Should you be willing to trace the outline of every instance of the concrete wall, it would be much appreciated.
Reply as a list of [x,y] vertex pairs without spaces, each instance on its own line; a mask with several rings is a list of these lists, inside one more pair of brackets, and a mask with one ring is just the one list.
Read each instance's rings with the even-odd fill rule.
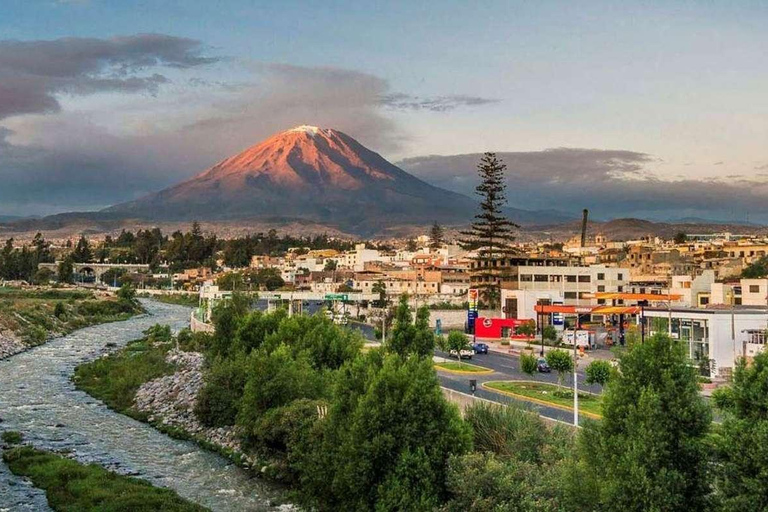
[[[441,324],[442,330],[455,329],[463,329],[467,319],[467,310],[463,309],[458,310],[430,310],[430,326],[434,327],[437,319],[441,319]],[[478,316],[485,317],[497,317],[499,313],[491,310],[482,310],[478,312]]]

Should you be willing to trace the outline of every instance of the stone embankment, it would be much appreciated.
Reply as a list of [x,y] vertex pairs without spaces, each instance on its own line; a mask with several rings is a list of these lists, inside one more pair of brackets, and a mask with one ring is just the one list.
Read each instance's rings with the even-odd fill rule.
[[[199,440],[215,445],[228,451],[243,453],[240,441],[232,427],[218,428],[209,428],[200,423],[194,413],[195,406],[198,394],[203,385],[203,371],[204,355],[196,352],[184,352],[173,348],[166,356],[167,361],[176,366],[176,372],[145,383],[140,387],[135,396],[135,405],[136,409],[147,414],[149,422],[179,429]],[[245,459],[244,463],[252,463],[252,461]]]
[[0,360],[28,349],[28,345],[22,341],[20,337],[12,331],[8,330],[0,330]]

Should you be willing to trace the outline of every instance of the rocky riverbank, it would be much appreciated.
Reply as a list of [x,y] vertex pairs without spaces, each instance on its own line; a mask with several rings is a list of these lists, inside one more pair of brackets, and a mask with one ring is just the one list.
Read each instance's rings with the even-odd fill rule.
[[21,352],[25,350],[29,347],[17,334],[9,330],[0,330],[0,359],[2,359]]
[[208,444],[224,453],[236,455],[239,462],[245,466],[258,469],[255,461],[243,455],[240,441],[233,427],[209,428],[200,423],[194,412],[198,394],[203,385],[203,371],[204,355],[197,352],[188,352],[172,349],[166,354],[166,361],[176,367],[176,372],[145,383],[137,390],[134,400],[134,405],[137,410],[147,414],[149,422],[158,426],[179,429],[185,434],[204,444]]
[[77,329],[91,325],[124,320],[143,311],[135,301],[117,299],[111,296],[97,295],[90,291],[69,289],[53,289],[40,287],[22,288],[0,287],[0,360],[19,353],[58,337],[63,336]]

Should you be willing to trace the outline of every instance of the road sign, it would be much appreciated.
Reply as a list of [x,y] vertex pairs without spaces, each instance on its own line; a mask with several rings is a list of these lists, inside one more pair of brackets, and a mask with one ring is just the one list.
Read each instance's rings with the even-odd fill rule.
[[348,299],[348,294],[336,293],[332,293],[330,294],[326,294],[325,296],[325,300],[342,301],[347,301]]

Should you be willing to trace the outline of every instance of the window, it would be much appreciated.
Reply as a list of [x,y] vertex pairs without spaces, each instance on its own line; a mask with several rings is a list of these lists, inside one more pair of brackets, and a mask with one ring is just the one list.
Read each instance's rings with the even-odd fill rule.
[[617,280],[623,280],[623,273],[618,273],[617,276]]
[[534,275],[534,281],[537,282],[548,282],[548,280],[549,280],[547,275],[537,274],[538,275]]
[[520,275],[520,281],[523,282],[531,282],[532,280],[532,275],[526,274],[522,274],[524,275]]
[[599,292],[605,292],[605,286],[603,285],[598,285],[597,290]]
[[603,273],[598,273],[597,275],[597,279],[598,281],[602,281],[605,280],[605,274]]
[[567,275],[566,278],[566,282],[575,283],[577,280],[576,276],[571,275]]
[[623,292],[623,286],[618,286],[617,289],[618,292]]
[[749,292],[752,293],[759,293],[760,289],[759,285],[749,285]]
[[577,295],[576,296],[576,292],[570,292],[566,291],[565,293],[564,291],[564,298],[567,299],[576,299]]
[[561,282],[562,280],[562,276],[558,275],[550,275],[550,282],[557,283]]
[[587,283],[591,282],[591,276],[587,275],[582,275],[578,276],[578,282],[583,283]]

